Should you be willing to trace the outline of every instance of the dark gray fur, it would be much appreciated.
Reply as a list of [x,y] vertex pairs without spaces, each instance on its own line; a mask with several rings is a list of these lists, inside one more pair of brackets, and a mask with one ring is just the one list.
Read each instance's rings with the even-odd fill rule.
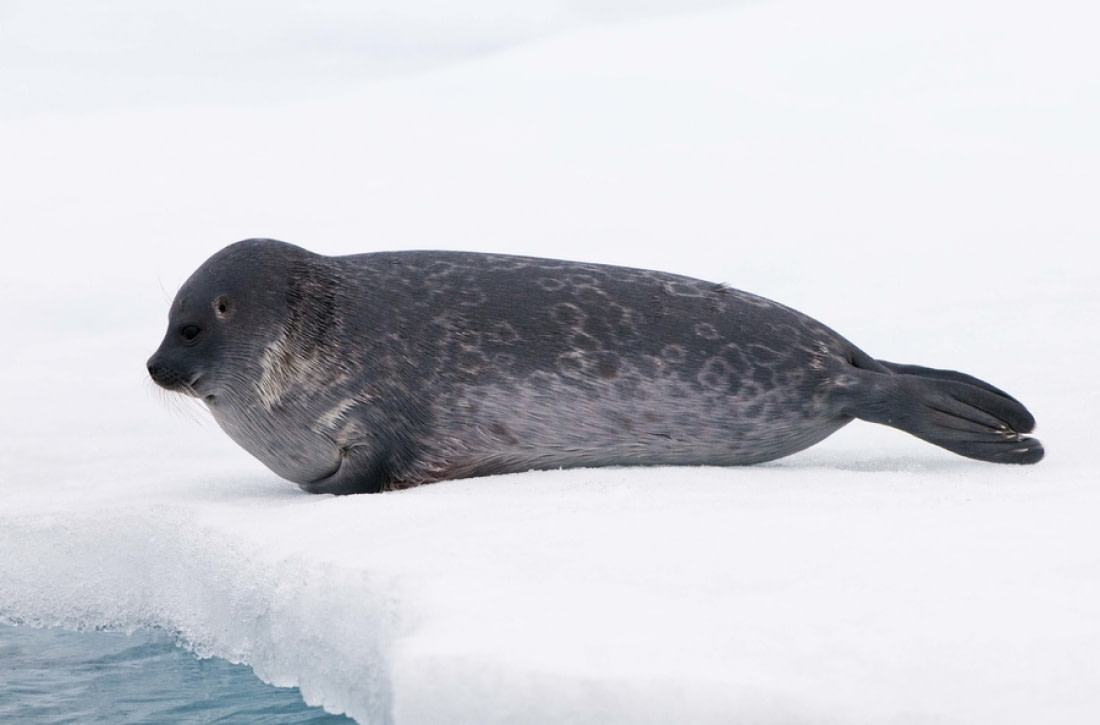
[[1022,404],[990,385],[964,374],[876,361],[826,326],[785,306],[722,285],[654,271],[513,256],[452,252],[399,252],[326,257],[274,240],[245,240],[216,253],[184,284],[171,307],[168,333],[147,367],[162,387],[202,398],[226,433],[274,471],[309,491],[336,493],[374,492],[447,479],[538,469],[617,465],[742,465],[771,460],[805,449],[856,418],[892,425],[968,457],[999,462],[1034,463],[1044,455],[1038,440],[1026,436],[1035,423]]

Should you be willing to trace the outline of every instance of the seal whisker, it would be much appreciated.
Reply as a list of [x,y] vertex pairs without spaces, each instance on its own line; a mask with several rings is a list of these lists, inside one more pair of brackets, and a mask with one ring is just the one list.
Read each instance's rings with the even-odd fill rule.
[[146,377],[145,383],[151,386],[152,391],[156,398],[174,414],[181,418],[185,418],[191,421],[206,425],[209,421],[208,417],[199,411],[208,412],[203,407],[197,407],[198,401],[192,396],[173,395],[170,391],[156,385]]

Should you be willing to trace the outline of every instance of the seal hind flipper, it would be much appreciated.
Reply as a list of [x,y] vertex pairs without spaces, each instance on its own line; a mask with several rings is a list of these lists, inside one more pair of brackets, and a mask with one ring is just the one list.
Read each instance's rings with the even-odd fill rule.
[[931,368],[909,364],[899,364],[881,360],[876,360],[879,364],[891,372],[897,374],[905,374],[959,382],[983,389],[1018,403],[1019,401],[1004,391],[984,381],[970,375],[956,371]]
[[1040,440],[1027,436],[1035,426],[1034,416],[1018,401],[994,386],[964,373],[877,361],[888,373],[855,368],[856,384],[843,387],[845,399],[843,413],[863,420],[892,426],[960,455],[987,462],[1029,464],[1037,463],[1043,458],[1044,450]]

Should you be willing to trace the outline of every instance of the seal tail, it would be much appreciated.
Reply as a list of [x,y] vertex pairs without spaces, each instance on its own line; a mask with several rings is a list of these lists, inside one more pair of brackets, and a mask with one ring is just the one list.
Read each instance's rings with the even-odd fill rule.
[[962,456],[995,463],[1035,464],[1044,457],[1044,449],[1038,439],[1027,436],[1035,426],[1034,417],[1019,401],[993,385],[963,373],[873,360],[862,355],[855,355],[854,366],[858,373],[858,381],[845,391],[844,413],[856,418],[897,428]]

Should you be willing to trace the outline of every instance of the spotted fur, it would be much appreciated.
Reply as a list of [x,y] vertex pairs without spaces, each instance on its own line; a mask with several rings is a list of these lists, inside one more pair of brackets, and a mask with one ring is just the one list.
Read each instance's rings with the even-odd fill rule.
[[513,256],[451,252],[402,252],[326,257],[274,240],[245,240],[215,254],[184,285],[171,309],[168,335],[148,365],[153,378],[166,387],[204,399],[223,430],[270,468],[313,492],[352,493],[399,488],[447,479],[534,469],[618,465],[741,465],[776,459],[813,445],[856,417],[901,428],[962,455],[1000,462],[1036,462],[1044,452],[1037,440],[1024,436],[1035,422],[1021,404],[995,387],[964,374],[876,361],[826,326],[788,307],[720,284],[654,271]]

